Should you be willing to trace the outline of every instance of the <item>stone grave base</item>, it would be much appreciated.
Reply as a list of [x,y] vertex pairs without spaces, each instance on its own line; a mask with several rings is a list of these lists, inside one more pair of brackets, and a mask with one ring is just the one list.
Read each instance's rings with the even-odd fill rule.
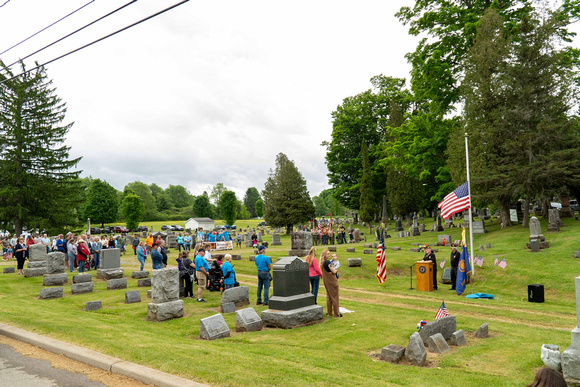
[[282,245],[282,243],[280,242],[272,242],[271,245],[274,246]]
[[44,267],[36,268],[25,268],[24,271],[24,277],[29,277],[42,276],[45,274],[47,274],[47,270],[45,265]]
[[65,284],[68,280],[68,274],[64,273],[62,274],[45,274],[43,277],[43,286],[56,286]]
[[289,329],[298,326],[316,322],[323,320],[323,307],[319,305],[312,305],[302,308],[284,311],[270,309],[261,312],[261,318],[265,326],[275,327],[285,329]]
[[105,280],[121,278],[123,277],[123,269],[119,268],[114,268],[116,269],[97,269],[97,278],[100,279],[105,279]]
[[308,255],[309,250],[306,250],[297,249],[293,250],[289,250],[288,252],[288,256],[294,256],[303,257],[307,255]]
[[272,310],[286,311],[293,309],[297,309],[313,305],[315,300],[315,296],[309,293],[302,294],[284,297],[280,296],[273,296],[269,298],[269,305]]
[[153,321],[163,321],[171,319],[183,317],[184,313],[183,300],[177,300],[161,303],[148,303],[148,320]]

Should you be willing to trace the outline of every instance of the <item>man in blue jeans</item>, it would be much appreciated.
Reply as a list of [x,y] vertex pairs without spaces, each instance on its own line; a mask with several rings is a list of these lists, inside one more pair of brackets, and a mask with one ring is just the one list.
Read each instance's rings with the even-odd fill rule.
[[257,305],[262,304],[262,299],[261,295],[262,291],[262,287],[264,287],[264,300],[263,305],[268,305],[269,297],[270,276],[271,262],[270,258],[264,254],[266,247],[262,245],[258,249],[259,254],[255,258],[255,263],[257,267],[258,275],[257,301]]

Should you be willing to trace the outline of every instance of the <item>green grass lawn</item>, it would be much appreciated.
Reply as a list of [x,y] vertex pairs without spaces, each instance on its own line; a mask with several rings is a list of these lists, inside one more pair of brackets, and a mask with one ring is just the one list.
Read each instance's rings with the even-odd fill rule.
[[[321,323],[289,330],[269,329],[252,333],[235,333],[235,314],[223,315],[233,333],[230,338],[214,341],[199,340],[199,319],[219,313],[220,293],[204,292],[205,305],[186,298],[184,318],[156,323],[147,321],[146,288],[137,288],[137,281],[130,278],[131,271],[138,270],[138,262],[131,248],[122,259],[130,290],[139,290],[143,301],[137,304],[124,305],[124,290],[107,291],[105,281],[94,278],[96,292],[77,296],[70,295],[70,280],[63,299],[41,300],[37,298],[42,285],[42,278],[23,278],[15,274],[0,274],[0,321],[174,374],[212,385],[378,385],[447,386],[451,384],[470,386],[523,386],[531,382],[536,371],[541,366],[540,347],[544,343],[557,344],[563,351],[570,343],[570,332],[576,325],[574,278],[580,274],[580,261],[571,257],[578,248],[580,222],[564,218],[564,226],[559,233],[543,233],[552,247],[539,253],[527,252],[524,247],[529,235],[528,229],[517,226],[501,231],[498,222],[486,222],[487,234],[474,236],[476,252],[486,259],[483,268],[475,267],[473,291],[493,294],[496,300],[473,300],[457,296],[441,283],[436,292],[419,292],[410,288],[409,267],[424,255],[410,252],[411,243],[436,244],[438,233],[426,232],[416,237],[386,239],[388,278],[385,284],[379,285],[375,277],[376,263],[374,254],[363,255],[363,242],[355,245],[357,253],[346,253],[346,246],[338,244],[338,257],[342,264],[339,281],[341,305],[355,312],[338,319],[327,318]],[[432,321],[442,301],[457,319],[457,326],[466,333],[468,347],[456,348],[443,355],[428,354],[429,366],[422,368],[380,362],[376,356],[382,347],[392,343],[405,346],[420,319]],[[254,264],[247,259],[253,249],[234,250],[242,255],[242,261],[234,261],[239,282],[250,287],[251,306],[259,312],[266,308],[255,305],[257,281]],[[546,302],[541,304],[527,302],[527,284],[544,284]],[[267,253],[275,259],[288,254],[290,237],[282,236],[282,246],[271,247]],[[475,330],[484,322],[489,323],[490,339],[474,339]],[[103,301],[103,309],[95,312],[83,312],[86,301]],[[363,268],[347,268],[347,258],[363,258]],[[493,266],[494,255],[507,258],[507,269]],[[445,257],[449,268],[449,248],[439,247],[438,263]],[[453,240],[460,239],[461,229],[452,229],[438,234],[450,234]],[[255,227],[258,221],[239,221],[238,228]],[[491,243],[491,249],[478,253],[477,246]],[[326,307],[322,283],[318,303]],[[176,251],[171,250],[169,265],[175,265]],[[402,246],[402,251],[390,251],[393,246]],[[159,227],[163,224],[182,224],[178,222],[159,222]],[[2,266],[14,265],[14,262],[2,262]],[[546,230],[547,222],[542,219],[542,229]],[[271,236],[265,234],[264,241],[271,241]]]

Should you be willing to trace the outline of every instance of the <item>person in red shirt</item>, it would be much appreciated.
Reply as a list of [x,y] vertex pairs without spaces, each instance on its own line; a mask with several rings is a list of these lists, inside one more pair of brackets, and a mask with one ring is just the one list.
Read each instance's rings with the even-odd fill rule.
[[311,287],[311,292],[315,298],[315,305],[317,302],[317,296],[319,288],[320,283],[320,279],[322,275],[322,273],[317,261],[316,256],[316,247],[311,247],[308,254],[305,259],[309,266],[309,275]]

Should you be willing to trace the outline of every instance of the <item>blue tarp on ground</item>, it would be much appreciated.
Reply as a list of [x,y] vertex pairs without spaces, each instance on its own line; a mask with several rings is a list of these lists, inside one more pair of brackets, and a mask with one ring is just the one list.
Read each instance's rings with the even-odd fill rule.
[[477,293],[475,294],[470,294],[466,296],[466,298],[479,299],[477,298],[490,299],[494,299],[494,296],[490,294],[482,293]]

